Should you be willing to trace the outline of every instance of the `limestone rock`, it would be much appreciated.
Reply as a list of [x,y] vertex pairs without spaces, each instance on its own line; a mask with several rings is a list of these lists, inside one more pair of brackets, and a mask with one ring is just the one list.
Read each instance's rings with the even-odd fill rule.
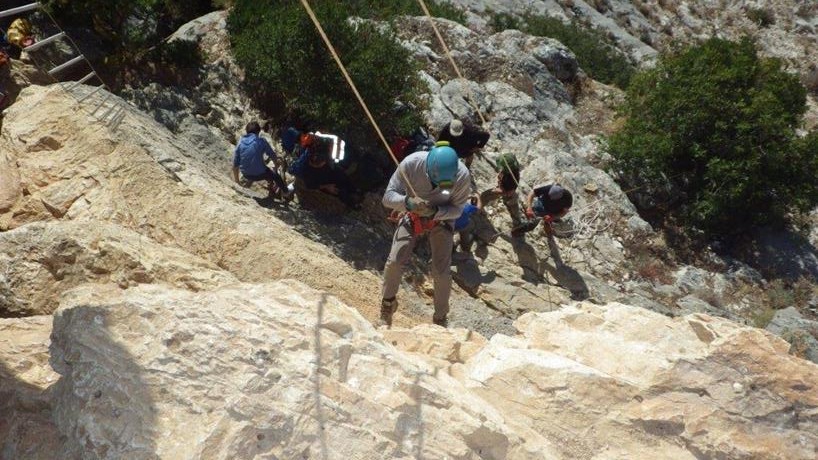
[[197,294],[155,286],[141,286],[124,291],[81,288],[71,292],[55,315],[50,361],[62,377],[54,388],[55,420],[66,439],[65,453],[86,458],[329,458],[386,458],[537,459],[554,451],[538,434],[524,428],[512,429],[498,411],[470,393],[454,379],[419,360],[398,353],[379,336],[362,316],[334,299],[294,281],[262,285],[241,285]]
[[96,224],[91,226],[83,222],[50,222],[31,224],[0,234],[0,267],[4,267],[0,281],[0,316],[25,316],[35,314],[50,314],[55,310],[63,293],[69,289],[84,283],[112,283],[124,288],[146,283],[162,283],[195,291],[211,288],[237,281],[233,276],[213,264],[175,248],[161,246],[131,230],[112,224]]
[[60,456],[61,448],[58,431],[52,421],[51,400],[49,388],[59,377],[48,365],[48,347],[52,318],[48,316],[35,316],[21,319],[0,319],[0,415],[0,459],[19,459],[46,460]]
[[[190,145],[135,109],[131,110],[115,132],[99,128],[90,117],[73,109],[75,102],[56,86],[26,88],[17,102],[6,111],[0,145],[19,165],[22,183],[36,203],[48,202],[56,213],[16,205],[14,227],[41,220],[66,219],[92,224],[106,221],[142,236],[129,236],[129,252],[138,242],[158,256],[168,247],[195,255],[245,281],[263,281],[286,278],[294,278],[335,293],[374,318],[381,280],[367,271],[360,271],[336,255],[324,245],[304,236],[297,217],[285,222],[251,200],[236,195],[228,175],[230,155],[223,149],[220,162],[194,158]],[[379,249],[372,241],[372,236],[363,231],[360,236],[372,251]],[[131,275],[126,270],[112,276],[114,282],[124,281]],[[334,229],[348,230],[335,222]],[[403,321],[405,312],[399,312],[398,321]],[[175,161],[180,167],[167,167]],[[348,234],[338,238],[353,239]]]
[[7,211],[13,206],[21,195],[20,180],[16,165],[8,155],[7,153],[3,152],[0,155],[0,213]]
[[[532,313],[522,316],[515,324],[520,333],[514,337],[495,335],[488,344],[451,374],[499,410],[511,425],[531,427],[558,447],[562,458],[696,459],[703,458],[813,458],[818,452],[818,439],[815,412],[818,402],[818,366],[787,354],[788,343],[765,332],[701,314],[672,319],[643,309],[618,304],[598,305],[580,303],[549,313]],[[397,346],[413,352],[431,350],[429,362],[438,362],[437,339],[418,335],[419,343],[397,341]]]
[[[514,404],[500,405],[531,420],[532,426],[549,431],[556,429],[549,419],[555,409],[564,414],[562,427],[594,426],[605,435],[584,437],[583,445],[595,449],[610,448],[610,452],[639,450],[641,458],[736,458],[751,457],[774,458],[808,458],[818,453],[818,433],[812,416],[818,396],[814,386],[818,375],[818,367],[786,354],[787,344],[773,336],[723,320],[698,314],[672,320],[645,310],[614,304],[603,306],[581,304],[551,313],[525,315],[516,322],[523,336],[514,340],[495,340],[467,364],[467,372],[474,384],[489,387],[478,391],[498,401],[514,395]],[[535,389],[551,388],[548,398],[519,400],[519,395]],[[737,394],[731,387],[738,381],[747,390]],[[519,366],[528,362],[538,369],[535,373],[531,366]],[[653,447],[636,447],[647,442]],[[503,399],[493,392],[509,395]],[[516,388],[506,387],[512,381]]]
[[791,352],[797,355],[810,360],[818,364],[818,321],[810,320],[806,318],[794,307],[788,307],[781,310],[776,311],[772,319],[765,329],[787,340],[791,345]]

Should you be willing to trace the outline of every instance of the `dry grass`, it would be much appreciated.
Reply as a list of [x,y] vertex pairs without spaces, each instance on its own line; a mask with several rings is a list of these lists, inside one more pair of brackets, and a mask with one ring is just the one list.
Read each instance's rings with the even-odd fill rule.
[[625,241],[625,247],[629,256],[632,271],[638,275],[641,279],[656,284],[672,284],[674,280],[672,276],[672,272],[676,265],[671,262],[671,256],[667,249],[646,240],[633,238]]

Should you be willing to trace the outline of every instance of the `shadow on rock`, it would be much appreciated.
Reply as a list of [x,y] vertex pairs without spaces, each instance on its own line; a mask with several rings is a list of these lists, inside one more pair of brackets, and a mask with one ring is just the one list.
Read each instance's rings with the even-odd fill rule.
[[484,284],[492,283],[496,278],[496,273],[493,269],[485,274],[481,274],[479,263],[471,253],[465,253],[459,252],[452,255],[452,262],[455,267],[453,273],[453,278],[456,283],[473,297],[477,297],[480,287]]
[[381,271],[385,262],[385,254],[388,254],[391,243],[391,233],[387,234],[378,226],[369,224],[361,219],[362,212],[350,211],[346,214],[327,213],[303,209],[295,202],[288,204],[278,201],[266,199],[255,200],[263,207],[274,210],[277,217],[302,235],[327,246],[340,258],[351,264],[355,269]]
[[589,298],[589,290],[584,280],[578,271],[564,263],[560,255],[558,246],[553,236],[549,236],[547,240],[550,256],[553,261],[553,265],[538,256],[535,248],[525,241],[524,237],[513,238],[509,239],[513,249],[518,258],[518,262],[523,271],[523,280],[536,285],[547,281],[545,277],[546,272],[555,279],[557,285],[571,292],[571,299],[576,300],[584,300]]
[[58,458],[80,458],[60,455],[61,445],[56,427],[52,420],[52,407],[49,389],[43,389],[15,377],[15,372],[4,363],[0,361],[0,415],[0,459],[28,459],[33,460]]
[[65,440],[62,458],[108,458],[157,459],[156,440],[161,434],[157,432],[155,415],[157,410],[143,371],[132,355],[108,333],[109,324],[122,320],[108,309],[89,306],[79,306],[58,311],[55,315],[50,350],[50,364],[62,376],[52,388],[54,420]]
[[789,280],[796,280],[802,277],[818,280],[818,251],[807,238],[791,230],[781,230],[766,228],[758,231],[750,241],[739,244],[737,253],[743,255],[739,257],[758,270],[762,271],[765,276],[772,278],[783,278]]

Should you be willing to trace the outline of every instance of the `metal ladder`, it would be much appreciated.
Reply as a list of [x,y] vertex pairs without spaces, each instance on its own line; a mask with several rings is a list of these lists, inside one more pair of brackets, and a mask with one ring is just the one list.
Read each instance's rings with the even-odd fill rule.
[[[42,10],[58,32],[34,43],[24,49],[29,55],[37,68],[45,72],[69,94],[76,100],[78,106],[98,121],[114,131],[127,114],[126,104],[121,99],[113,98],[110,89],[99,76],[90,62],[82,53],[74,42],[47,11]],[[37,58],[37,51],[59,42],[63,42],[69,45],[75,56],[68,60],[52,67],[50,63],[46,68]],[[25,5],[0,11],[0,18],[15,16],[43,8],[39,1]],[[82,64],[90,71],[84,76],[76,80],[63,80],[59,77],[67,70],[79,68]],[[93,96],[101,92],[100,96],[91,103]]]

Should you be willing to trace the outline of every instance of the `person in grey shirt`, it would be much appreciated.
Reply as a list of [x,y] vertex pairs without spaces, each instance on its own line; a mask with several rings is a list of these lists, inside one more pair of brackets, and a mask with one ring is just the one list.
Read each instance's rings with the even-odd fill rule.
[[428,233],[432,254],[431,272],[434,284],[434,323],[446,327],[452,278],[450,272],[454,222],[461,215],[470,195],[470,173],[447,142],[439,142],[430,152],[416,152],[406,157],[400,164],[390,180],[382,201],[384,206],[399,212],[405,212],[398,224],[384,271],[383,297],[380,315],[381,323],[391,327],[393,315],[397,307],[396,296],[405,264],[409,260],[418,239],[423,233]]

